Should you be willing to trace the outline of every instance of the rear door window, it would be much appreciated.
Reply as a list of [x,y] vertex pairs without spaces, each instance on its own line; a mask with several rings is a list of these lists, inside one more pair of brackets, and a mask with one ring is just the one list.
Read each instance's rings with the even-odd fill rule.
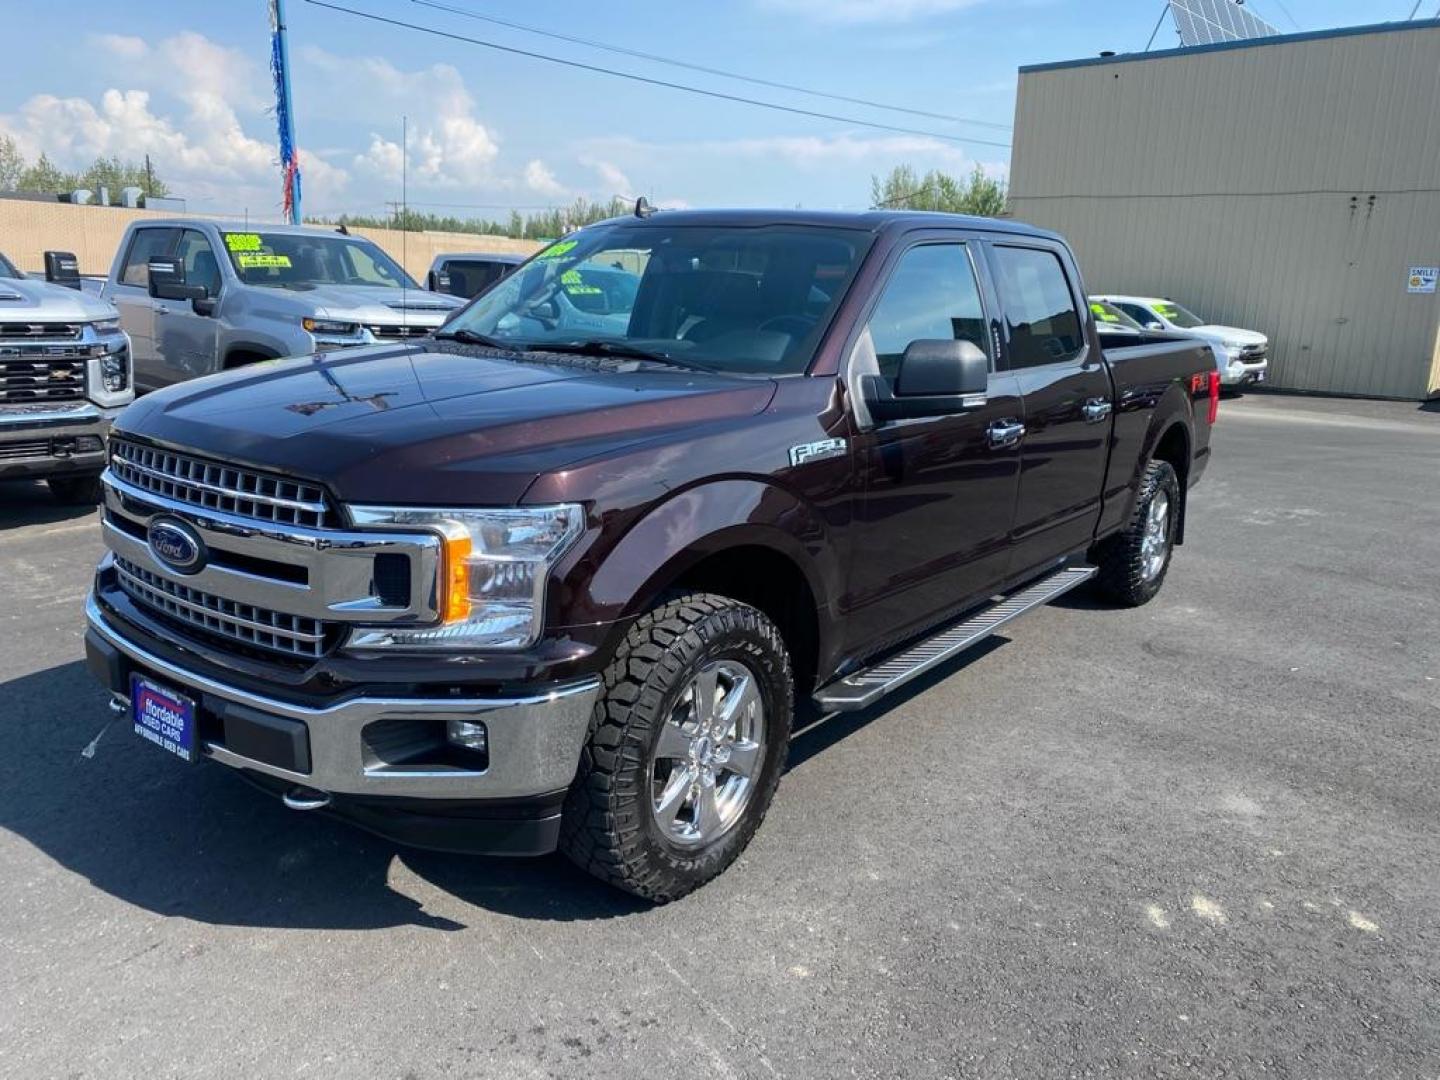
[[149,279],[148,262],[153,257],[161,257],[170,254],[180,231],[173,228],[138,228],[132,239],[119,275],[119,283],[148,289]]
[[1000,292],[1009,330],[1009,357],[1012,370],[1066,362],[1076,358],[1085,346],[1083,324],[1059,256],[1050,250],[996,245],[993,249]]

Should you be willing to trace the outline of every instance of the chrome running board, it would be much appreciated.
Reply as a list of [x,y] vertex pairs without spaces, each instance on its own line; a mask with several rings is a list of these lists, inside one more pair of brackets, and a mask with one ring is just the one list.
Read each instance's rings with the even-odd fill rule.
[[1093,565],[1063,569],[1036,581],[926,639],[866,669],[829,684],[814,695],[815,703],[828,712],[855,711],[871,705],[881,697],[951,659],[993,634],[1007,623],[1053,600],[1090,580],[1098,571]]

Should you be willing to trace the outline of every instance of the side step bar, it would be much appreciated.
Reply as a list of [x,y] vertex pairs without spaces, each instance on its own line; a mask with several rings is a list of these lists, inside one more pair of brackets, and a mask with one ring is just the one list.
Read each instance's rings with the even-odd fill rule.
[[1033,583],[923,641],[864,670],[827,685],[815,694],[815,701],[823,709],[833,712],[855,711],[871,705],[881,697],[951,659],[988,637],[1007,623],[1053,600],[1090,580],[1098,571],[1093,565],[1062,569]]

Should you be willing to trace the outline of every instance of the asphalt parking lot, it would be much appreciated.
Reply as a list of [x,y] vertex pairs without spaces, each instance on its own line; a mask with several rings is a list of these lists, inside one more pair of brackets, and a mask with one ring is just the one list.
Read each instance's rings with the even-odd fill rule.
[[959,1077],[1436,1077],[1440,1062],[1440,413],[1415,406],[1257,397],[1224,403],[1213,468],[1194,496],[1188,537],[1156,602],[1126,613],[1067,597],[895,702],[801,735],[768,821],[743,859],[715,883],[670,907],[649,908],[593,882],[558,858],[516,863],[411,852],[267,800],[215,766],[186,770],[113,723],[81,660],[82,598],[100,547],[92,512],[56,507],[39,484],[0,487],[0,1076],[23,1077]]

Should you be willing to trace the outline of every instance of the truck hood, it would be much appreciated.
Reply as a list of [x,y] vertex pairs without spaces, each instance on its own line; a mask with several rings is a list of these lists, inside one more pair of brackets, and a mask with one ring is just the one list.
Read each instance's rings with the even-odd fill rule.
[[116,430],[204,455],[325,483],[344,502],[401,505],[512,505],[540,475],[649,441],[693,436],[697,428],[731,422],[763,411],[775,393],[775,383],[632,364],[599,366],[556,358],[552,362],[429,343],[423,346],[363,348],[264,363],[181,384],[143,397],[118,419]]
[[319,285],[300,289],[265,289],[265,309],[278,313],[299,316],[314,316],[369,325],[384,324],[438,326],[463,303],[459,298],[418,290],[402,290],[336,285]]
[[117,318],[117,313],[112,304],[95,296],[76,290],[33,279],[16,279],[0,277],[0,322],[23,321],[87,322]]
[[1195,327],[1192,332],[1196,335],[1217,342],[1241,346],[1260,345],[1268,345],[1268,340],[1265,334],[1240,328],[1211,324]]

